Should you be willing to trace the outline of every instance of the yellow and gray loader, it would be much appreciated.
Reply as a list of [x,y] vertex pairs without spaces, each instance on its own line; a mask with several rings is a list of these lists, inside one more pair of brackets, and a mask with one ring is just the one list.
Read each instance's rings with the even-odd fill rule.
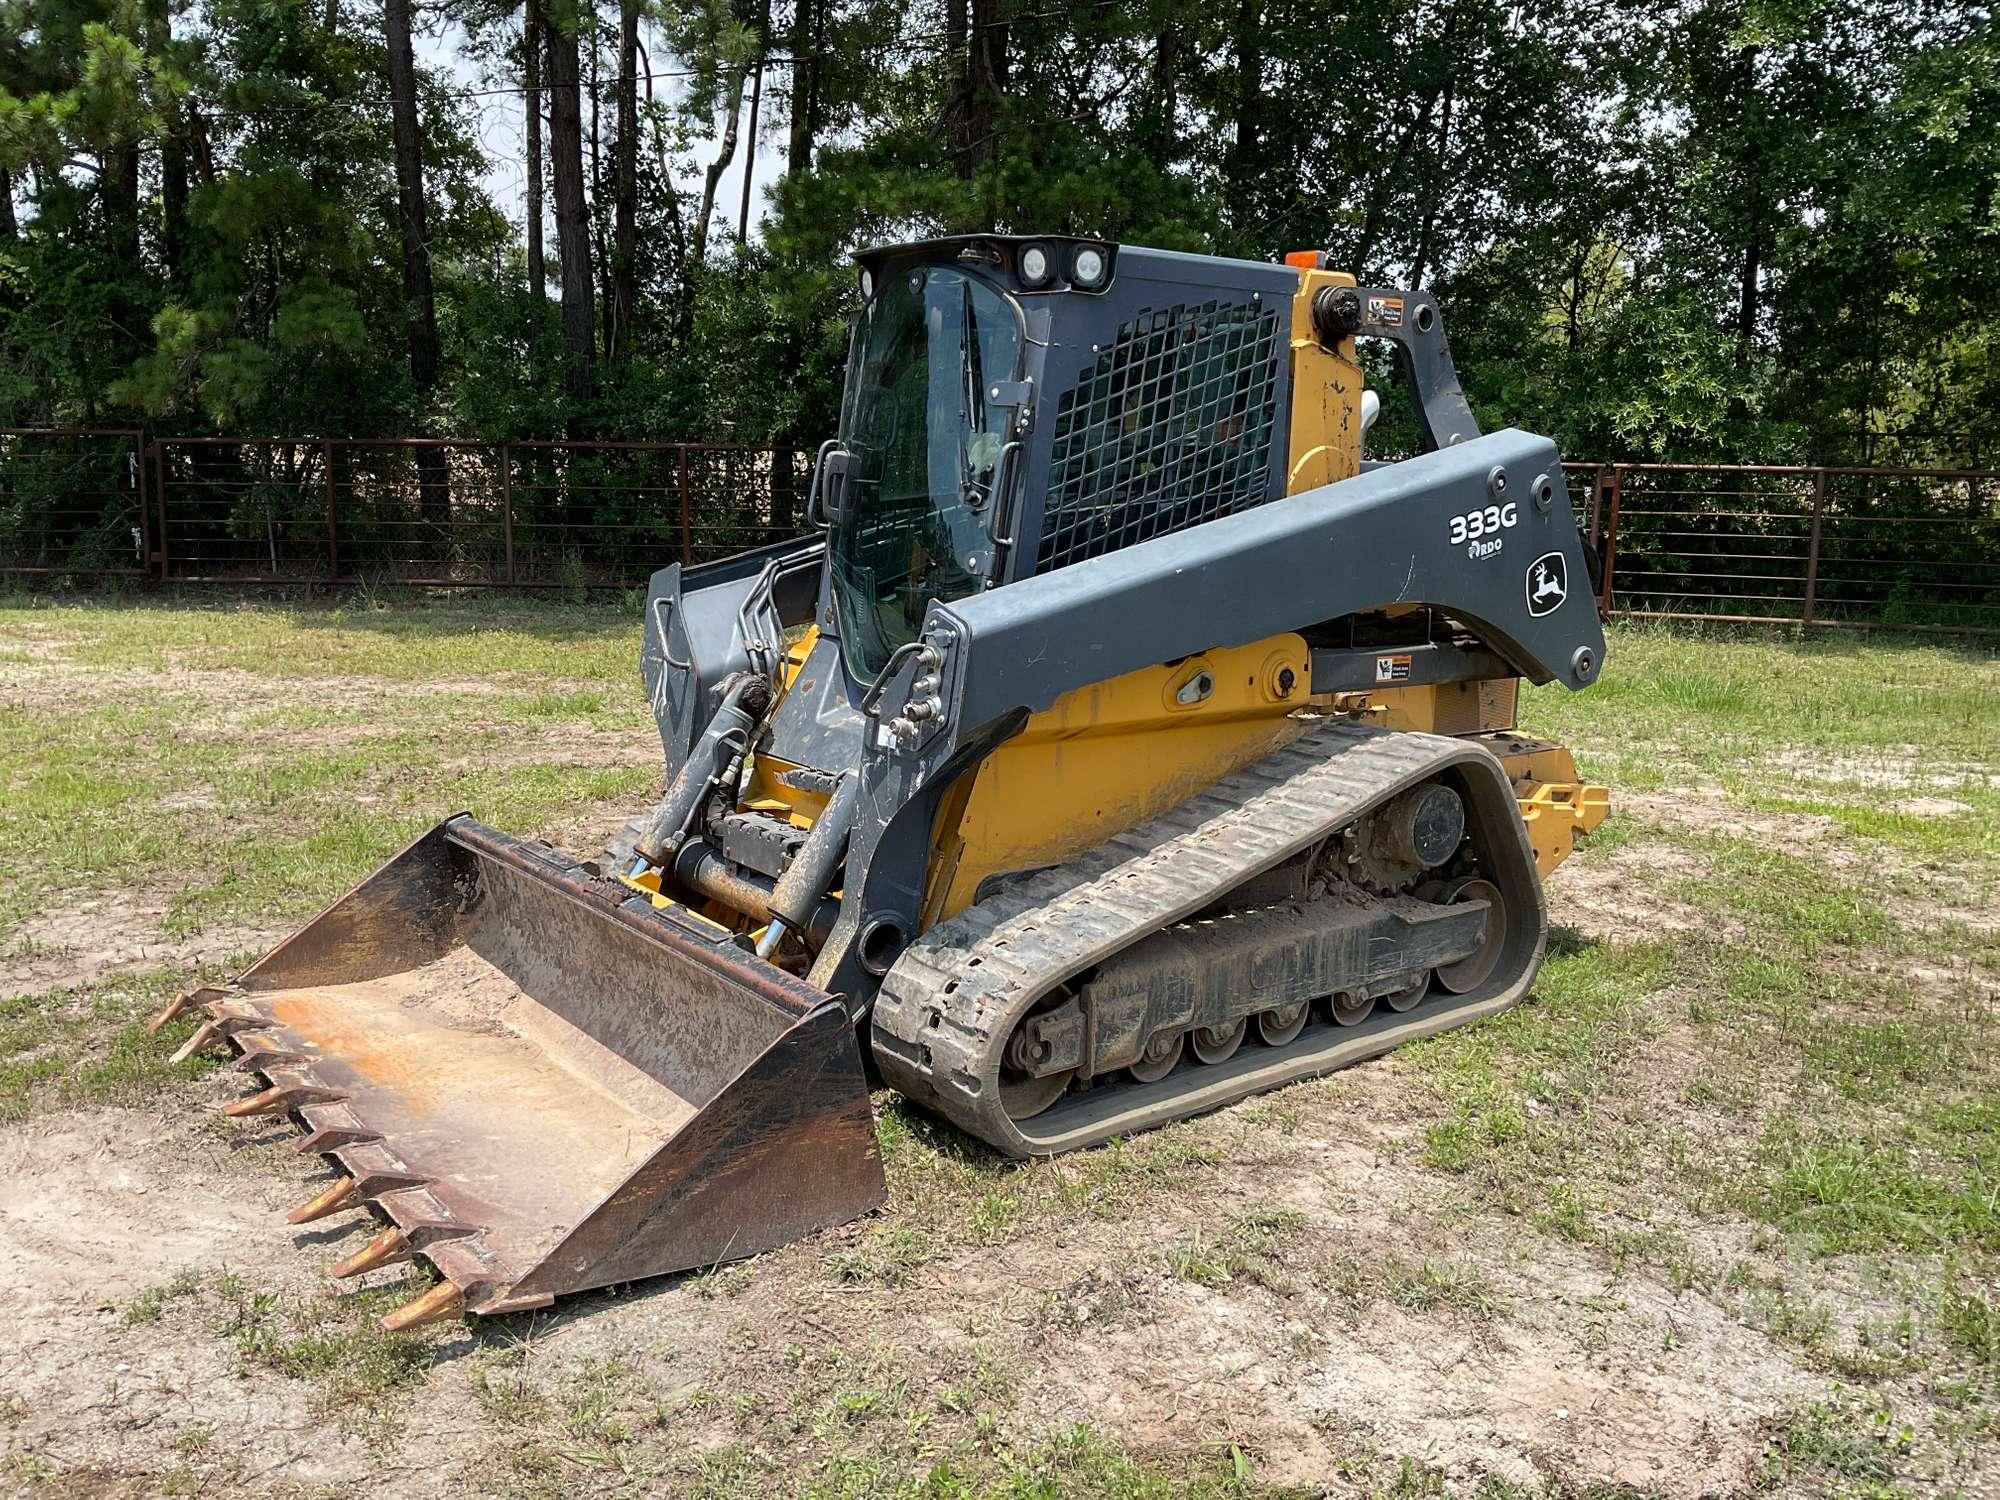
[[[808,539],[653,576],[643,623],[642,673],[664,746],[667,790],[601,861],[584,862],[456,816],[433,828],[231,984],[181,998],[204,1016],[186,1050],[227,1043],[262,1083],[225,1112],[292,1117],[337,1175],[292,1220],[364,1211],[381,1227],[335,1274],[423,1257],[440,1276],[386,1325],[539,1307],[564,1294],[755,1254],[879,1207],[885,1194],[868,1090],[886,1084],[1008,1157],[1059,1153],[1187,1117],[1499,1012],[1524,996],[1546,947],[1543,878],[1606,813],[1605,789],[1580,783],[1569,751],[1515,731],[1518,683],[1591,684],[1605,651],[1587,556],[1551,441],[1516,430],[1479,433],[1454,375],[1437,306],[1423,291],[1359,287],[1313,252],[1265,265],[1082,240],[974,235],[865,252],[838,433],[817,454]],[[1363,459],[1375,404],[1356,359],[1357,337],[1393,343],[1426,451],[1396,463]]]

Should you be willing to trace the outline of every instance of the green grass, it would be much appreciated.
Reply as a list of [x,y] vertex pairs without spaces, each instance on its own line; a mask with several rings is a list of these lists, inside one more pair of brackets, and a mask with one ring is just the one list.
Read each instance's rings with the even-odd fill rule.
[[215,1057],[206,1055],[176,1067],[168,1061],[173,1051],[195,1030],[196,1017],[181,1015],[156,1034],[146,1031],[145,1020],[200,977],[191,970],[169,969],[113,975],[62,995],[0,1000],[0,1123],[18,1121],[51,1109],[149,1105],[167,1091],[185,1090],[189,1082],[220,1065]]
[[111,605],[17,594],[0,597],[0,630],[74,642],[73,658],[89,666],[197,671],[227,669],[280,678],[360,677],[419,683],[444,678],[488,679],[500,674],[623,685],[636,679],[642,596],[615,596],[580,605],[480,594],[464,597],[398,591],[352,595],[328,605],[220,598],[205,592],[132,597]]
[[1614,1074],[1622,1058],[1654,1032],[1663,1019],[1656,998],[1672,977],[1672,949],[1664,943],[1618,946],[1567,943],[1547,961],[1527,1003],[1491,1021],[1412,1046],[1406,1054],[1438,1099],[1439,1111],[1424,1133],[1424,1161],[1433,1168],[1474,1176],[1520,1209],[1537,1211],[1567,1229],[1579,1229],[1578,1215],[1588,1216],[1573,1193],[1564,1192],[1574,1137],[1587,1124],[1591,1100]]
[[[1975,860],[2000,868],[2000,649],[1967,643],[1830,636],[1801,642],[1782,633],[1710,627],[1627,624],[1610,628],[1603,676],[1587,693],[1549,686],[1522,694],[1523,725],[1576,748],[1584,771],[1626,791],[1655,791],[1704,783],[1719,785],[1745,810],[1822,814],[1850,833],[1929,860]],[[1919,798],[1962,804],[1962,812],[1916,813],[1897,806]]]
[[[586,807],[639,805],[657,793],[658,763],[645,744],[650,721],[637,677],[638,613],[624,601],[573,609],[502,600],[318,608],[148,601],[111,607],[63,605],[15,595],[0,603],[0,639],[31,639],[58,651],[63,683],[27,712],[0,717],[0,951],[70,883],[166,885],[175,891],[165,933],[180,937],[218,923],[281,922],[310,913],[439,817],[466,809],[497,826],[534,833]],[[630,736],[630,765],[574,764],[569,737],[608,730]]]

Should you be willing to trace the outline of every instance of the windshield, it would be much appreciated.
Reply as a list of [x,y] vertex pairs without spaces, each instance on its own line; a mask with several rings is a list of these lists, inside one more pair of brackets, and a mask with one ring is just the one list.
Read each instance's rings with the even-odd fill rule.
[[989,400],[993,383],[1015,379],[1021,350],[1017,311],[1002,293],[953,266],[930,266],[892,273],[856,324],[839,434],[849,456],[847,482],[831,544],[833,589],[847,669],[858,678],[872,681],[898,646],[915,639],[930,601],[959,599],[978,588],[974,559],[987,549],[998,463],[1011,413]]

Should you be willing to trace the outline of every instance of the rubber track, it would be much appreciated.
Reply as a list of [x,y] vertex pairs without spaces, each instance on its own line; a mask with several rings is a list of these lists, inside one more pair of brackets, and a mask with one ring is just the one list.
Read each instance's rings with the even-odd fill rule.
[[[875,1055],[888,1082],[1010,1156],[1047,1155],[1159,1124],[1338,1066],[1503,1008],[1524,993],[1541,955],[1546,925],[1538,881],[1505,772],[1484,748],[1465,740],[1330,721],[1164,813],[1063,864],[1025,877],[932,929],[909,948],[887,974],[871,1013]],[[999,1057],[1017,1019],[1057,984],[1206,905],[1213,897],[1305,850],[1406,787],[1455,765],[1486,812],[1483,860],[1508,896],[1510,941],[1490,982],[1467,996],[1432,996],[1410,1013],[1380,1013],[1355,1028],[1310,1027],[1298,1041],[1277,1050],[1246,1044],[1231,1061],[1214,1067],[1185,1065],[1161,1082],[1144,1086],[1104,1079],[1018,1126],[998,1105]]]

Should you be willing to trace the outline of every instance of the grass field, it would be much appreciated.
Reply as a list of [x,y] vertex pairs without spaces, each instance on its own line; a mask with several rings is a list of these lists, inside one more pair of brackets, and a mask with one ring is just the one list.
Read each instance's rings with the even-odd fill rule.
[[1597,689],[1525,695],[1524,723],[1568,743],[1614,793],[1614,819],[1551,882],[1552,954],[1529,1002],[1501,1019],[1151,1135],[1044,1164],[1002,1163],[885,1094],[876,1100],[892,1205],[884,1214],[748,1263],[566,1302],[551,1315],[382,1337],[369,1317],[409,1292],[395,1269],[340,1295],[320,1275],[359,1226],[286,1227],[280,1213],[323,1179],[280,1126],[249,1130],[214,1117],[241,1075],[166,1062],[187,1024],[148,1037],[139,1020],[178,988],[249,958],[424,826],[457,809],[585,853],[657,791],[658,747],[637,682],[635,606],[355,598],[339,608],[165,600],[72,604],[0,594],[0,1254],[22,1335],[0,1350],[0,1480],[53,1494],[600,1493],[968,1496],[1366,1494],[1398,1496],[1995,1495],[2000,1480],[2000,657],[1970,646],[1618,630]]

